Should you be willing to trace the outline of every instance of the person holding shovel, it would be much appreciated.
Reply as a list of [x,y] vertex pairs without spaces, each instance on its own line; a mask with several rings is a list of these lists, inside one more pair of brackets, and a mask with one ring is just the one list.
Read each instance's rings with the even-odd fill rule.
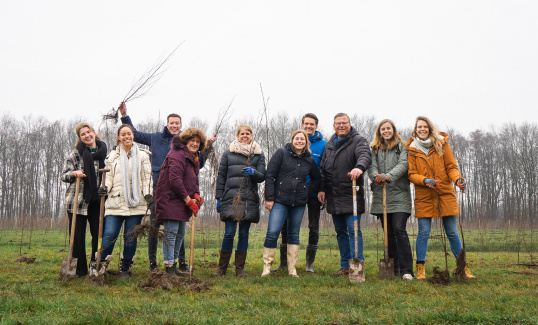
[[176,276],[177,261],[180,248],[184,239],[186,224],[191,216],[195,216],[204,201],[200,195],[198,178],[200,166],[198,152],[206,147],[206,135],[201,129],[190,128],[172,138],[172,148],[163,162],[155,192],[155,209],[157,221],[164,225],[165,235],[162,246],[165,268],[169,275]]
[[71,225],[73,214],[73,208],[76,192],[75,188],[76,179],[79,178],[81,183],[78,198],[74,236],[73,253],[73,258],[77,258],[76,276],[80,277],[85,277],[88,273],[88,265],[86,257],[86,250],[85,243],[87,222],[90,226],[90,233],[92,237],[92,246],[91,261],[95,261],[98,243],[100,204],[98,190],[99,185],[101,180],[101,176],[98,170],[105,167],[105,160],[107,153],[107,147],[105,142],[101,141],[90,124],[83,122],[76,126],[75,131],[77,138],[75,148],[68,157],[63,168],[61,178],[62,181],[68,183],[68,187],[65,194],[65,204],[69,220],[69,229],[71,233]]
[[405,225],[411,213],[411,204],[410,183],[407,175],[408,167],[408,149],[403,145],[403,141],[394,124],[390,119],[384,119],[379,124],[375,132],[375,140],[370,144],[372,155],[372,163],[368,169],[368,175],[371,181],[371,187],[373,194],[370,213],[377,216],[381,221],[383,227],[383,186],[386,186],[386,203],[388,242],[388,254],[394,261],[394,274],[405,280],[413,280],[413,259],[409,240]]
[[[266,208],[270,211],[268,223],[268,227],[263,250],[263,268],[262,277],[270,275],[272,264],[275,258],[277,243],[284,221],[288,221],[287,231],[288,239],[287,249],[288,273],[290,277],[298,277],[295,266],[299,250],[299,237],[301,221],[310,195],[318,191],[320,179],[319,171],[315,161],[312,157],[309,148],[308,134],[303,130],[295,130],[292,135],[288,144],[276,151],[270,159],[266,175],[265,192]],[[307,177],[310,177],[310,181],[307,185]]]
[[106,167],[111,170],[106,174],[106,186],[99,189],[99,194],[108,196],[105,202],[105,220],[103,233],[101,261],[110,260],[106,257],[111,255],[120,231],[124,225],[124,249],[122,255],[120,267],[120,277],[129,277],[129,270],[134,261],[137,245],[137,239],[133,235],[134,228],[139,225],[146,211],[147,201],[151,200],[152,183],[151,170],[151,165],[149,157],[150,152],[140,148],[133,142],[134,134],[131,125],[123,124],[117,130],[117,146],[108,156],[106,160]]
[[[462,244],[458,234],[456,217],[459,213],[456,195],[453,182],[461,191],[465,191],[465,183],[459,172],[457,164],[450,146],[447,142],[449,137],[446,133],[440,132],[428,118],[423,116],[418,116],[411,137],[404,146],[409,149],[408,154],[409,167],[408,172],[409,179],[415,186],[415,216],[418,220],[419,227],[416,242],[416,260],[417,270],[416,275],[417,279],[426,279],[425,263],[428,241],[431,229],[432,218],[442,218],[443,225],[445,233],[449,240],[450,246],[454,256],[458,257],[462,248]],[[465,271],[467,278],[474,278],[466,264]]]
[[258,223],[260,218],[258,184],[265,181],[266,167],[264,155],[260,146],[252,137],[253,131],[249,125],[242,124],[237,127],[236,138],[222,156],[219,166],[216,189],[217,211],[220,215],[220,219],[225,223],[225,231],[220,252],[218,268],[211,276],[225,276],[231,256],[236,229],[239,228],[237,247],[235,255],[236,276],[247,277],[244,268],[248,248],[249,230],[252,223]]
[[371,154],[367,140],[362,136],[351,126],[349,116],[344,113],[335,114],[333,127],[335,132],[325,146],[320,166],[321,178],[321,184],[318,199],[322,204],[327,203],[327,212],[331,214],[337,235],[337,240],[340,253],[340,269],[332,276],[349,276],[349,261],[353,258],[352,254],[355,250],[354,221],[353,212],[353,184],[352,180],[356,180],[359,187],[357,194],[358,240],[358,260],[363,262],[363,243],[360,228],[360,216],[365,211],[364,188],[364,175],[371,163]]

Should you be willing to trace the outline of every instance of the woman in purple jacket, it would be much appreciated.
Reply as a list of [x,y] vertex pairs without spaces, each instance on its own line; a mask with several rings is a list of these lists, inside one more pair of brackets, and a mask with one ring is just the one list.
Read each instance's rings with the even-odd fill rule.
[[165,267],[168,274],[176,277],[176,263],[181,245],[184,239],[186,223],[193,214],[195,217],[204,200],[199,196],[199,184],[198,177],[200,166],[197,152],[203,150],[206,144],[206,136],[203,131],[195,128],[190,128],[172,138],[172,147],[162,165],[155,193],[155,207],[157,220],[163,224],[166,236],[162,246]]

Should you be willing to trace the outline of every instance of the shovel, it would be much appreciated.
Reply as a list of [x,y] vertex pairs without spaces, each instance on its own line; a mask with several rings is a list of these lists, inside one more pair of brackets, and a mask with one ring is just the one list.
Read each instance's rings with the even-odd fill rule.
[[357,198],[356,193],[359,188],[356,184],[356,180],[354,179],[352,180],[353,198],[354,236],[355,250],[355,254],[353,259],[349,261],[349,278],[350,282],[361,283],[365,283],[364,265],[364,261],[358,260],[358,228],[357,205]]
[[76,270],[78,258],[73,258],[73,249],[75,232],[76,220],[78,204],[78,197],[80,186],[80,179],[78,176],[76,179],[76,184],[73,209],[71,230],[69,246],[69,250],[68,257],[63,259],[60,272],[60,281],[70,281],[74,279],[76,275]]
[[379,279],[383,280],[384,279],[394,279],[395,275],[394,274],[394,260],[391,258],[389,258],[388,249],[388,242],[387,219],[386,194],[386,184],[383,184],[383,208],[384,242],[384,258],[380,260],[379,269]]
[[192,280],[193,268],[194,248],[194,238],[195,220],[195,216],[193,212],[192,216],[191,231],[190,246],[189,273],[189,279]]
[[[101,196],[100,209],[100,213],[98,238],[98,249],[96,253],[96,261],[90,263],[90,267],[88,279],[88,284],[102,286],[104,282],[104,275],[106,271],[106,264],[101,265],[102,241],[103,230],[104,214],[105,195]],[[102,174],[101,188],[104,188],[106,183],[106,173],[110,171],[110,169],[98,169]]]

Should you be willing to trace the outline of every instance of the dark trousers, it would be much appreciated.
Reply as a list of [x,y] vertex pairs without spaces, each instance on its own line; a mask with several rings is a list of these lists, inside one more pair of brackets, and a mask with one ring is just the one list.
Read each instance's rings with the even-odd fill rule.
[[[76,274],[80,276],[84,276],[88,274],[88,265],[86,255],[86,248],[85,244],[86,234],[86,226],[88,222],[90,226],[90,233],[92,237],[92,246],[91,261],[95,261],[95,255],[97,251],[98,245],[99,220],[100,210],[100,200],[90,202],[87,215],[83,215],[77,214],[76,219],[73,249],[73,257],[78,259],[77,264]],[[72,218],[73,214],[68,211],[69,227],[69,234],[71,235]]]
[[[309,234],[308,245],[317,245],[319,240],[319,230],[320,212],[321,204],[317,198],[318,197],[310,197],[307,203],[308,213],[308,220]],[[281,235],[282,240],[282,244],[287,244],[288,240],[287,235],[287,218],[282,228]]]
[[[395,275],[413,274],[413,262],[410,244],[406,228],[406,224],[410,214],[401,212],[395,213],[387,213],[388,248],[389,258],[394,258],[394,269]],[[376,215],[380,220],[383,227],[383,215]]]
[[[148,254],[149,262],[156,264],[157,262],[157,257],[158,235],[158,230],[160,227],[160,223],[156,220],[155,207],[155,202],[153,197],[149,204],[150,214],[150,220],[152,228],[148,234]],[[183,240],[182,242],[179,253],[178,261],[180,265],[185,263],[185,245]]]

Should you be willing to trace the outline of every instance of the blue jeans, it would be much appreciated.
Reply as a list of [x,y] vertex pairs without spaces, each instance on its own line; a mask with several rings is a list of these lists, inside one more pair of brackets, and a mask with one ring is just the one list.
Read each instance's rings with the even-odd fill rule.
[[[432,218],[419,218],[418,223],[419,227],[416,241],[416,245],[417,263],[425,261],[427,250],[427,245],[431,229]],[[462,248],[462,244],[459,238],[457,226],[456,216],[446,216],[442,218],[443,225],[447,238],[449,239],[450,247],[456,259],[458,257]]]
[[137,244],[137,238],[132,236],[135,226],[139,225],[144,215],[126,216],[116,216],[110,215],[105,218],[102,242],[102,246],[103,250],[101,255],[101,259],[105,259],[109,255],[111,255],[114,248],[115,242],[118,237],[121,228],[124,222],[125,223],[124,230],[124,245],[123,258],[131,261],[136,252]]
[[[232,221],[225,221],[225,232],[223,237],[222,246],[222,251],[232,251],[234,239],[238,222]],[[239,230],[237,246],[237,251],[248,251],[249,230],[252,223],[247,221],[243,221],[239,223]]]
[[279,235],[285,220],[287,219],[288,223],[287,228],[288,240],[288,244],[295,245],[299,245],[300,243],[299,236],[301,223],[306,206],[292,207],[277,203],[275,203],[269,215],[268,228],[264,244],[264,247],[269,248],[276,248]]
[[172,220],[165,219],[163,222],[165,237],[162,244],[163,255],[164,261],[162,262],[166,265],[171,265],[175,263],[179,255],[179,252],[184,239],[186,227],[186,222],[177,220]]
[[[333,221],[337,235],[337,242],[340,250],[341,268],[349,269],[349,261],[355,257],[355,246],[353,214],[332,214]],[[361,215],[358,215],[358,260],[364,260],[363,253],[363,242],[360,224]]]

